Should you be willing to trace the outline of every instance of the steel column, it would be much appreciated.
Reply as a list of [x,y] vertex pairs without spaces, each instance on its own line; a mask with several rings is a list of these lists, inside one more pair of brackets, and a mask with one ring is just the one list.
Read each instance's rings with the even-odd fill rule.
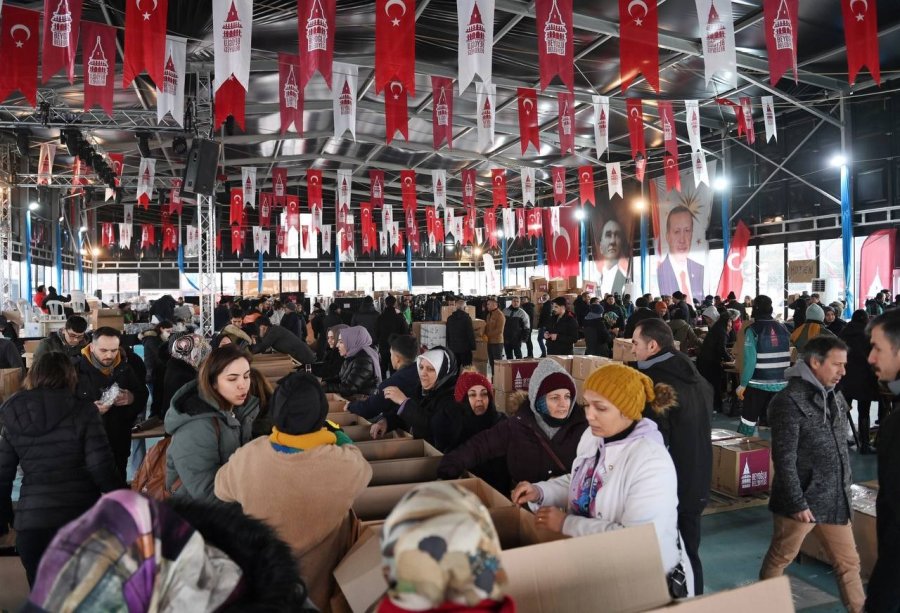
[[217,293],[216,252],[216,228],[215,203],[212,197],[197,195],[198,217],[198,282],[200,302],[200,324],[199,333],[210,338],[214,332],[214,321],[215,297]]

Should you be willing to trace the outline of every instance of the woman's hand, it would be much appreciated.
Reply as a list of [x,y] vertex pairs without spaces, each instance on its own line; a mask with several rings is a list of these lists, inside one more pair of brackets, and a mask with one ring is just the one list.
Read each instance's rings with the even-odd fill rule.
[[409,399],[398,387],[394,386],[388,386],[382,391],[386,399],[395,403],[399,405]]
[[561,509],[554,507],[541,507],[535,515],[537,525],[551,531],[561,533],[567,514]]
[[531,483],[523,481],[516,485],[512,493],[511,497],[514,504],[521,505],[531,502],[536,502],[541,499],[541,491]]
[[100,403],[100,401],[95,401],[94,403],[98,410],[101,415],[102,415],[108,412],[112,405],[105,405]]
[[384,418],[371,426],[370,431],[370,435],[372,440],[377,440],[383,438],[387,431],[387,422]]

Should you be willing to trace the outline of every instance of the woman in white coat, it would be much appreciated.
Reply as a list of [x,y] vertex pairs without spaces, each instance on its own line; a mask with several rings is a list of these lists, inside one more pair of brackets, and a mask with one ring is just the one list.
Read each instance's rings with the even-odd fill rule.
[[570,474],[534,484],[523,482],[518,484],[512,494],[513,501],[519,504],[529,503],[536,512],[536,522],[548,529],[574,537],[652,523],[656,529],[663,565],[673,597],[693,596],[693,580],[690,564],[681,544],[677,526],[677,480],[674,466],[655,423],[641,415],[647,405],[655,412],[662,413],[675,403],[675,392],[669,385],[657,384],[637,370],[621,364],[608,364],[594,371],[584,383],[585,412],[589,426],[582,436]]

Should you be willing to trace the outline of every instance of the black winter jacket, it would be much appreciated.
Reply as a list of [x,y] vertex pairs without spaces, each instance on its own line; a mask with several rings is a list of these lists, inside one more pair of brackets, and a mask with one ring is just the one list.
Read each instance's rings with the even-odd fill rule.
[[414,362],[398,370],[379,384],[377,390],[366,399],[349,402],[347,410],[366,419],[370,420],[380,415],[396,412],[398,405],[384,397],[383,390],[390,386],[396,386],[408,397],[417,397],[421,394],[420,385],[420,380],[415,362]]
[[677,395],[675,405],[661,416],[648,408],[643,415],[656,421],[675,466],[678,480],[679,513],[700,513],[708,502],[712,470],[712,455],[710,443],[713,390],[708,381],[700,375],[693,363],[686,355],[673,349],[666,349],[647,360],[637,362],[638,369],[657,383],[665,383],[674,388]]
[[805,362],[800,362],[786,371],[789,385],[772,398],[768,411],[772,437],[772,453],[774,468],[769,508],[774,513],[786,516],[809,509],[818,523],[844,525],[850,520],[850,487],[852,480],[846,441],[848,407],[840,392],[827,392],[814,376]]
[[16,530],[59,528],[88,510],[99,498],[101,494],[125,486],[119,476],[98,411],[92,402],[78,400],[67,390],[24,390],[12,396],[0,409],[0,533],[5,533],[7,524],[12,522],[11,494],[17,466],[21,464],[24,475],[14,526]]
[[142,344],[144,349],[144,362],[146,370],[146,382],[152,385],[155,381],[155,375],[157,367],[166,359],[160,356],[160,352],[165,351],[165,343],[159,335],[153,330],[149,330],[143,334]]
[[528,316],[530,329],[534,329],[537,328],[537,321],[535,318],[535,303],[529,302],[521,305],[522,310],[525,311],[526,315]]
[[[198,372],[191,366],[182,360],[176,358],[168,360],[163,379],[162,389],[158,391],[154,388],[153,413],[163,419],[170,407],[173,398],[180,388],[197,378]],[[157,402],[156,397],[160,400]]]
[[380,368],[378,364],[373,364],[372,360],[366,352],[360,350],[355,356],[345,358],[338,377],[327,381],[326,386],[326,392],[338,393],[346,398],[357,395],[371,395],[377,387],[376,368]]
[[593,317],[594,313],[589,313],[586,317],[583,326],[586,347],[585,351],[585,355],[590,355],[606,357],[611,357],[611,347],[612,339],[610,332],[602,315]]
[[548,355],[569,355],[573,353],[575,343],[578,339],[578,323],[574,315],[569,310],[560,317],[552,317],[546,331],[558,335],[557,340],[549,340],[545,341]]
[[326,349],[322,360],[312,366],[313,374],[325,380],[337,378],[344,363],[344,358],[340,355],[339,351],[336,347]]
[[727,319],[720,318],[709,330],[703,342],[697,355],[697,368],[702,372],[721,375],[723,371],[722,362],[730,361],[732,356],[728,353],[727,346],[728,336],[726,332]]
[[395,335],[405,335],[409,333],[409,327],[404,316],[397,312],[395,308],[385,307],[384,311],[380,314],[376,322],[375,337],[373,337],[381,352],[385,354],[389,351],[391,338]]
[[275,351],[289,355],[297,361],[303,364],[313,364],[316,360],[315,354],[304,341],[284,327],[274,325],[268,327],[266,334],[251,348],[252,353],[257,354],[271,349]]
[[850,322],[841,333],[840,337],[848,346],[846,373],[839,384],[839,388],[844,394],[846,398],[862,401],[879,401],[879,386],[877,377],[867,360],[870,350],[870,342],[863,325]]
[[306,341],[306,333],[304,319],[296,312],[288,312],[283,315],[279,325],[289,331],[302,340]]
[[380,315],[373,305],[362,304],[357,312],[352,317],[351,322],[351,326],[363,326],[369,333],[374,342],[376,335],[376,327],[377,321]]
[[447,428],[447,424],[453,421],[452,415],[458,411],[458,406],[454,398],[454,390],[457,379],[453,378],[436,389],[428,391],[423,390],[421,396],[409,398],[403,406],[401,414],[393,413],[386,415],[389,430],[408,427],[411,434],[416,438],[423,439],[443,452],[456,442],[453,433]]
[[473,323],[471,317],[466,311],[455,310],[449,315],[446,325],[447,348],[452,352],[459,353],[476,350],[476,341],[474,333]]
[[552,317],[552,301],[547,301],[540,306],[540,310],[539,314],[538,325],[539,328],[547,328],[550,324]]

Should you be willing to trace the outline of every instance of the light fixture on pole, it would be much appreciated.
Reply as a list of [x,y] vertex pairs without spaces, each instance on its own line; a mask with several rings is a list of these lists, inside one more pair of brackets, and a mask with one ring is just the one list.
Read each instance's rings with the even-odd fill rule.
[[730,184],[728,178],[723,175],[719,175],[721,176],[716,177],[713,183],[713,187],[715,191],[722,192],[728,188]]
[[39,206],[39,203],[35,201],[31,201],[33,202],[29,203],[28,208],[30,211],[34,211],[38,210]]
[[832,157],[829,162],[830,166],[836,168],[844,167],[847,163],[847,158],[842,154],[838,153],[833,156]]

